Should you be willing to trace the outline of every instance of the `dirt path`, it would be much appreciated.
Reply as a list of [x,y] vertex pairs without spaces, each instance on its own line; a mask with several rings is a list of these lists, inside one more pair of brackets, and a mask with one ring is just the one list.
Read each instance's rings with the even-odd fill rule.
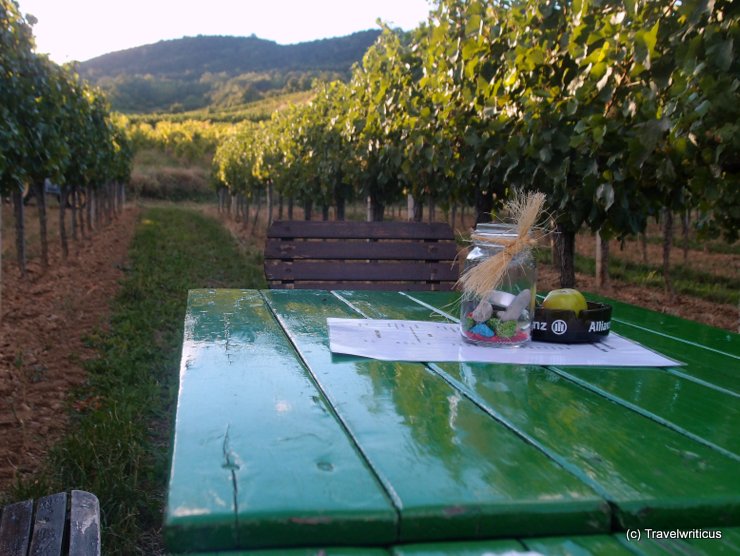
[[[50,269],[43,273],[36,258],[30,258],[28,280],[21,280],[17,268],[6,250],[3,262],[2,289],[2,318],[0,322],[0,493],[5,492],[15,479],[33,471],[53,444],[65,432],[68,394],[85,380],[84,362],[95,354],[84,344],[83,338],[98,329],[106,327],[110,302],[114,296],[123,271],[138,212],[136,208],[129,206],[117,220],[94,233],[94,239],[81,240],[72,245],[69,261],[62,263],[57,240],[50,241]],[[35,208],[28,207],[29,243],[33,242],[35,235]],[[57,210],[50,210],[50,229],[56,230]],[[6,249],[13,240],[6,228],[3,239]],[[31,254],[35,254],[36,246],[30,244]],[[9,213],[4,211],[4,223]]]

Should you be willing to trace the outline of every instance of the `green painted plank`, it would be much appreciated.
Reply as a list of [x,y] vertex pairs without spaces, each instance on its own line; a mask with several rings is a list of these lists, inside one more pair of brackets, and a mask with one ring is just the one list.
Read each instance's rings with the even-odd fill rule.
[[675,316],[655,311],[604,297],[594,293],[584,293],[589,300],[610,303],[613,308],[613,316],[620,322],[637,328],[660,333],[730,355],[740,358],[740,335],[725,330]]
[[682,362],[687,365],[667,370],[672,374],[700,381],[740,395],[740,375],[737,371],[740,366],[740,335],[728,331],[606,298],[586,292],[587,299],[609,303],[613,306],[612,330]]
[[667,373],[660,369],[567,367],[552,369],[560,374],[617,401],[647,416],[683,432],[708,445],[724,451],[728,455],[740,460],[740,435],[737,430],[740,425],[740,399],[725,392],[720,392],[684,378]]
[[392,547],[391,552],[392,556],[501,556],[505,555],[513,556],[524,551],[523,545],[516,540],[501,540],[499,541],[479,541],[431,543],[400,545]]
[[[727,390],[737,386],[740,365],[731,358],[709,351],[698,349],[687,353],[688,345],[680,341],[658,337],[663,349],[649,343],[651,335],[628,327],[626,332],[634,335],[634,339],[677,359],[690,360],[690,366],[673,369],[595,369],[584,367],[576,367],[554,370],[626,405],[676,429],[710,446],[716,447],[732,457],[737,457],[740,452],[740,435],[736,433],[740,419],[740,405],[736,391]],[[422,303],[429,303],[436,308],[449,312],[454,301],[454,294],[437,295],[425,293],[415,293],[411,296]],[[725,337],[730,333],[701,325],[701,329],[706,329],[718,336]],[[725,387],[721,387],[701,381],[696,382],[696,376],[716,381]],[[623,303],[617,308],[620,312],[629,314],[632,307]],[[680,320],[689,327],[697,324],[671,317],[671,321]],[[641,314],[654,312],[634,307]],[[618,322],[614,330],[624,333]],[[677,345],[683,352],[671,352]],[[598,298],[606,303],[611,300]],[[667,316],[656,313],[659,317]]]
[[[621,527],[681,525],[687,527],[740,523],[740,484],[737,480],[738,462],[717,451],[573,383],[546,368],[500,365],[444,363],[430,366],[485,409],[539,446],[617,506],[616,517]],[[415,303],[410,296],[392,293],[339,292],[357,310],[373,318],[405,318],[417,320],[428,318],[429,308]]]
[[[394,546],[390,552],[395,556],[479,556],[503,554],[512,556],[526,552],[552,556],[694,556],[733,555],[740,554],[737,529],[728,528],[720,532],[722,539],[668,540],[648,540],[646,531],[641,531],[641,540],[627,540],[625,534],[538,538],[527,538],[516,541],[501,541],[457,542]],[[692,532],[684,530],[684,534]]]
[[407,294],[401,293],[401,295],[405,295],[419,303],[428,305],[430,312],[442,312],[452,316],[456,319],[459,319],[460,313],[460,292],[410,292]]
[[710,556],[727,556],[740,554],[740,528],[726,528],[718,531],[722,534],[721,539],[711,539],[707,538],[697,539],[690,539],[682,541],[701,556],[705,555]]
[[527,549],[536,553],[551,556],[635,556],[634,552],[622,545],[615,537],[608,535],[595,535],[591,536],[561,537],[545,538],[521,539]]
[[[735,527],[733,528],[725,528],[721,530],[722,536],[722,554],[740,554],[740,528]],[[708,546],[712,547],[717,543],[713,540],[704,539],[700,540],[687,540],[688,545],[701,547]]]
[[320,386],[400,510],[400,538],[401,542],[479,538],[520,534],[554,534],[561,531],[595,532],[609,530],[610,515],[602,499],[540,452],[491,418],[421,364],[396,364],[331,354],[328,345],[326,318],[356,315],[332,293],[302,290],[264,291],[270,305]]
[[388,497],[321,396],[258,292],[230,290],[195,290],[190,293],[186,320],[171,471],[165,522],[165,537],[171,551],[204,550],[294,545],[389,543],[395,539],[397,514]]
[[612,325],[613,331],[685,364],[674,368],[667,368],[665,372],[693,380],[722,391],[726,391],[740,397],[740,375],[737,371],[740,366],[740,358],[712,350],[702,349],[700,345],[689,344],[684,341],[616,321]]
[[[740,396],[740,352],[740,335],[682,319],[586,293],[587,299],[613,304],[612,330],[625,337],[638,342],[667,356],[680,361],[686,365],[662,371],[686,378],[724,392]],[[409,295],[416,300],[459,319],[458,293],[450,292],[439,292],[414,292]],[[660,328],[665,324],[665,329]]]

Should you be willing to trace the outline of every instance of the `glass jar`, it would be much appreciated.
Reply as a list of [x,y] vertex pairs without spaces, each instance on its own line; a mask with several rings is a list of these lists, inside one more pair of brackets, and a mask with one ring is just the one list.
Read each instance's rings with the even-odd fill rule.
[[[530,247],[528,246],[508,261],[501,280],[497,287],[482,296],[475,293],[463,292],[461,301],[460,328],[463,338],[467,341],[479,345],[509,347],[516,347],[530,341],[536,293],[536,264]],[[478,224],[474,233],[482,239],[473,239],[473,247],[466,258],[465,272],[504,251],[507,244],[515,241],[518,237],[516,226],[512,224]],[[489,242],[484,239],[495,239],[498,243]]]

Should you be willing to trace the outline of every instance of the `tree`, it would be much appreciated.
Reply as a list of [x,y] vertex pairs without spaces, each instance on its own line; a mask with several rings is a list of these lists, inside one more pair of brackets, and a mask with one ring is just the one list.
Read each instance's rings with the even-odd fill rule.
[[355,146],[358,163],[353,174],[353,181],[358,185],[369,204],[369,219],[376,221],[383,220],[385,205],[401,198],[403,188],[399,178],[402,171],[403,149],[401,142],[401,124],[403,116],[403,105],[398,101],[403,93],[401,86],[407,79],[400,57],[403,49],[400,36],[386,27],[378,40],[365,55],[361,66],[356,66],[351,83],[350,104],[347,117],[349,123],[344,137]]
[[0,80],[0,198],[11,194],[16,212],[17,255],[20,271],[25,276],[25,242],[23,234],[23,207],[21,193],[28,178],[27,173],[28,167],[25,163],[29,134],[24,122],[33,121],[36,110],[32,89],[33,85],[27,76],[31,68],[35,65],[34,42],[31,25],[34,21],[26,21],[20,14],[17,3],[12,0],[0,0],[0,66],[2,73]]
[[[318,173],[319,187],[327,204],[333,202],[336,209],[336,220],[344,220],[346,202],[353,197],[352,187],[348,180],[351,170],[354,153],[352,147],[345,139],[342,133],[348,123],[345,114],[349,91],[346,85],[337,81],[330,83],[319,83],[316,87],[316,96],[312,102],[313,116],[317,121],[315,139],[319,142],[315,145],[318,156]],[[326,218],[326,209],[323,216]]]
[[495,83],[497,74],[503,73],[503,53],[509,49],[504,43],[503,22],[506,15],[505,7],[493,2],[476,1],[472,2],[442,1],[432,14],[428,25],[417,29],[416,44],[422,52],[424,75],[420,81],[427,107],[421,114],[428,120],[427,128],[431,134],[426,142],[433,148],[427,158],[443,172],[439,179],[445,183],[446,194],[452,201],[475,205],[478,222],[490,221],[495,210],[505,198],[507,187],[505,176],[507,166],[505,145],[513,121]]
[[49,178],[58,183],[61,178],[70,153],[68,143],[69,137],[66,133],[70,129],[65,129],[64,120],[72,100],[67,95],[70,91],[67,85],[68,77],[65,70],[49,61],[46,57],[35,56],[26,77],[31,81],[31,88],[35,108],[24,122],[26,133],[24,165],[27,169],[27,177],[30,187],[34,189],[38,208],[40,232],[42,267],[48,267],[48,251],[45,182]]

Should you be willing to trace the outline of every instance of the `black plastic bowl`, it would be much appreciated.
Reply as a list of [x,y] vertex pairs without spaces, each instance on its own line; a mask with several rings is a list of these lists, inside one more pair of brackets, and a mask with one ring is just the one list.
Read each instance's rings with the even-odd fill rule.
[[606,304],[587,302],[587,309],[580,312],[577,317],[574,311],[557,309],[546,309],[540,306],[536,307],[531,336],[532,340],[537,341],[564,343],[582,343],[599,341],[609,334],[612,307]]

